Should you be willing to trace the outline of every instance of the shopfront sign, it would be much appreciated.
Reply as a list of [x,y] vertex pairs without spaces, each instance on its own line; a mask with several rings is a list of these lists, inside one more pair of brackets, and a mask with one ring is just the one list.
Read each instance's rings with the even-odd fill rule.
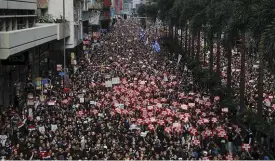
[[37,77],[36,80],[36,88],[37,90],[41,90],[42,88],[42,78],[41,77]]
[[2,61],[2,64],[5,65],[25,65],[27,63],[28,59],[29,52],[24,52],[26,53],[22,53],[9,56],[7,59]]
[[75,65],[75,54],[73,53],[71,53],[71,64],[74,65]]

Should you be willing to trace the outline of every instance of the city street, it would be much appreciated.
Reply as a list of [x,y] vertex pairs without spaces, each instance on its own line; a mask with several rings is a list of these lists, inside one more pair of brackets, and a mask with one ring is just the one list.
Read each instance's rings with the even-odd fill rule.
[[274,0],[255,1],[251,0],[82,0],[0,0],[0,159],[5,160],[155,160],[273,160],[275,156],[275,54],[275,23]]
[[[1,130],[8,137],[4,138],[6,149],[1,148],[1,156],[11,159],[78,159],[138,160],[201,159],[205,160],[212,159],[225,159],[247,157],[258,148],[248,143],[250,136],[246,131],[233,124],[228,116],[228,108],[220,106],[219,97],[215,96],[214,101],[210,101],[210,96],[206,91],[202,91],[195,82],[192,82],[192,76],[181,62],[177,67],[177,61],[167,57],[166,50],[161,48],[161,52],[156,52],[139,37],[141,29],[131,20],[120,20],[112,31],[103,36],[100,40],[100,45],[90,58],[82,58],[77,65],[77,70],[75,74],[70,73],[70,86],[65,90],[56,85],[51,92],[44,93],[49,97],[43,102],[36,100],[35,106],[24,109],[23,119],[21,112],[10,109],[2,112],[1,118],[5,123]],[[15,125],[10,125],[9,119],[12,114]],[[11,127],[17,125],[11,136],[9,131]],[[147,33],[153,37],[154,32]]]

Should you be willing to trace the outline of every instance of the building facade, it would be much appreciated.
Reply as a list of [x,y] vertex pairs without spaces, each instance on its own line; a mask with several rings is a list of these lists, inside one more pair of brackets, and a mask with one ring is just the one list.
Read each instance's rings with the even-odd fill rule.
[[151,1],[147,0],[132,0],[132,10],[135,14],[136,13],[138,9],[141,4],[147,4]]
[[56,40],[61,36],[58,30],[58,24],[42,24],[36,23],[37,17],[36,13],[37,9],[37,0],[1,0],[0,3],[0,106],[7,106],[19,97],[24,93],[24,86],[27,79],[34,80],[35,77],[42,75],[40,67],[43,65],[48,65],[48,59],[43,59],[43,52],[48,49],[50,43]]
[[[68,21],[70,29],[70,35],[66,40],[66,48],[68,49],[72,49],[79,45],[82,41],[83,37],[83,20],[86,21],[88,20],[88,16],[87,13],[88,9],[87,0],[65,0],[65,17],[66,21]],[[59,18],[63,16],[63,0],[48,0],[48,7],[46,8],[41,9],[42,16],[47,14],[52,16],[55,19]],[[42,1],[44,0],[39,0]]]
[[132,13],[132,0],[124,0],[123,13],[129,15],[133,14]]
[[[63,6],[63,0],[46,0],[48,3],[45,8],[40,8],[41,17],[47,15],[54,19],[61,19],[62,22],[63,14],[63,7],[65,8],[65,18],[67,26],[66,25],[64,29],[69,28],[69,37],[67,37],[65,41],[66,55],[66,66],[74,65],[71,60],[71,56],[77,58],[82,54],[83,49],[82,44],[83,40],[89,33],[89,16],[90,16],[88,8],[88,0],[65,0],[65,5]],[[63,50],[64,46],[63,39],[59,41],[55,41],[51,46],[51,58],[54,62],[52,63],[55,65],[59,64],[63,64]],[[39,0],[40,2],[45,0]]]
[[89,34],[89,21],[93,15],[88,11],[88,4],[89,0],[65,0],[65,15],[66,23],[63,25],[63,0],[0,0],[0,106],[7,106],[12,103],[24,93],[24,88],[28,79],[34,86],[36,78],[48,78],[51,73],[55,72],[57,64],[63,64],[63,38],[66,37],[66,49],[67,61],[70,65],[71,61],[70,56],[73,55],[77,56],[82,47],[83,38]]

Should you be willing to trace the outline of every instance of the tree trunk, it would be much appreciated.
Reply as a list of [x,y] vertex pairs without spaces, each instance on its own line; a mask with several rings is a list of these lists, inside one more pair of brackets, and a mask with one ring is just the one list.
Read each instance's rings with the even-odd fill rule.
[[245,39],[245,32],[242,32],[241,37],[242,44],[241,45],[241,64],[240,81],[240,112],[242,113],[245,107],[245,56],[246,52]]
[[226,45],[227,57],[227,63],[228,61],[227,68],[227,88],[229,91],[230,93],[231,91],[232,75],[232,66],[231,68],[232,60],[232,49],[231,44],[227,44],[229,45]]
[[217,69],[216,67],[216,71],[218,78],[219,83],[220,81],[221,72],[220,69],[220,64],[221,50],[221,34],[219,33],[217,33],[217,50],[216,61]]
[[174,35],[175,39],[176,44],[178,44],[177,31],[177,27],[175,25],[175,32],[174,30],[175,37]]
[[263,98],[263,87],[264,71],[264,59],[263,61],[264,52],[262,39],[263,39],[262,37],[261,40],[259,44],[260,45],[259,50],[259,54],[258,52],[259,58],[259,71],[258,88],[258,96],[257,111],[258,117],[262,118],[262,114]]
[[189,55],[188,54],[187,45],[188,41],[187,43],[188,39],[188,27],[186,23],[185,36],[185,45],[184,43],[185,50],[185,54]]
[[181,26],[181,42],[180,40],[181,50],[183,47],[183,30]]
[[190,31],[189,29],[188,40],[188,56],[191,57],[192,57],[191,52],[191,36]]
[[200,38],[200,30],[199,30],[197,38],[197,49],[196,60],[199,64],[200,60],[200,49],[201,45]]
[[204,31],[204,43],[203,56],[203,63],[206,64],[206,55],[207,51],[206,47],[207,45],[206,38],[206,34]]
[[192,49],[191,47],[192,51],[192,57],[194,60],[195,56],[195,34],[192,34],[192,41],[191,39],[192,43]]
[[213,65],[214,61],[213,50],[213,40],[212,36],[211,36],[209,44],[210,55],[209,56],[209,68],[210,74],[212,77],[213,73]]
[[165,25],[165,30],[164,28],[166,38],[168,38],[168,32],[167,31],[168,27],[166,26]]
[[169,38],[173,38],[173,26],[171,24],[169,27]]

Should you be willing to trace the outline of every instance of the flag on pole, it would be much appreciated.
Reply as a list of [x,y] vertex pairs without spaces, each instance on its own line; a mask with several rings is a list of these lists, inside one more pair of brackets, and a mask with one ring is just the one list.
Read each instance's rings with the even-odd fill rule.
[[156,40],[155,43],[153,45],[153,50],[156,52],[160,52],[160,46]]
[[141,29],[139,32],[139,37],[141,41],[145,39],[146,34],[144,30]]
[[182,57],[182,55],[180,53],[178,56],[178,60],[177,64],[178,66]]

